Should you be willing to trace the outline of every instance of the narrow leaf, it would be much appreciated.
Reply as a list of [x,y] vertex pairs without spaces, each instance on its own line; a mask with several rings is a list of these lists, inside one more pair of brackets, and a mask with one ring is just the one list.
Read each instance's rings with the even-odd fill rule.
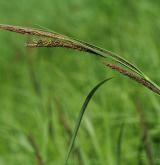
[[76,123],[72,137],[69,148],[67,154],[65,161],[65,165],[67,165],[68,160],[71,152],[73,148],[77,134],[81,123],[81,121],[83,117],[85,111],[91,99],[99,87],[105,83],[106,82],[112,79],[113,78],[109,78],[107,79],[106,79],[101,82],[94,87],[90,92],[86,98],[82,106],[77,120]]
[[122,160],[122,155],[121,157],[122,149],[122,143],[124,131],[124,127],[125,125],[124,121],[123,121],[120,126],[120,129],[117,142],[118,142],[117,145],[117,165],[121,165],[122,163],[121,164]]

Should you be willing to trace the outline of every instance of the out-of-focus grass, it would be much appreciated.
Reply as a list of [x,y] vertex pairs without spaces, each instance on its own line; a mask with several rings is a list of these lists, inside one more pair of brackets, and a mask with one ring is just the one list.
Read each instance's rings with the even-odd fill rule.
[[[27,37],[12,33],[0,31],[0,109],[1,113],[0,118],[0,164],[14,165],[23,164],[35,164],[36,160],[33,148],[28,140],[27,136],[31,135],[35,142],[39,150],[41,156],[45,164],[63,164],[68,145],[68,140],[69,136],[66,131],[66,127],[59,120],[59,115],[56,110],[58,108],[55,102],[55,97],[59,103],[64,116],[71,130],[72,130],[79,109],[85,97],[90,89],[100,81],[115,74],[111,71],[103,67],[96,58],[76,51],[59,49],[37,49],[27,50],[22,44]],[[54,30],[95,44],[118,53],[134,63],[159,85],[160,83],[160,77],[159,70],[160,62],[159,33],[160,29],[159,16],[160,1],[152,1],[147,0],[135,1],[122,0],[116,1],[109,0],[107,1],[86,0],[80,1],[73,0],[67,1],[58,0],[34,1],[19,1],[13,0],[10,2],[0,1],[0,23],[9,24],[34,27],[33,26],[38,24]],[[141,135],[138,115],[136,111],[136,100],[138,98],[145,116],[155,161],[157,165],[160,160],[159,154],[160,140],[160,100],[158,96],[133,82],[116,74],[117,78],[107,85],[103,87],[103,91],[99,90],[89,107],[82,124],[76,144],[84,164],[107,164],[112,165],[116,164],[116,158],[118,135],[121,123],[125,119],[125,124],[121,157],[123,164],[135,164],[139,161],[137,156]],[[79,157],[75,154],[70,160],[70,164],[77,164]],[[40,95],[35,88],[32,71],[40,89]],[[140,157],[142,161],[147,162],[145,151],[143,150]],[[48,129],[49,125],[50,122],[52,131]]]

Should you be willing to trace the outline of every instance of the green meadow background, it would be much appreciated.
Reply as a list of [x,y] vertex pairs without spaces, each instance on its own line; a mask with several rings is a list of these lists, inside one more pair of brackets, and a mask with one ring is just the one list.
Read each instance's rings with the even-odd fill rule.
[[[28,49],[23,45],[31,37],[0,30],[0,165],[63,165],[75,123],[82,104],[89,91],[98,83],[104,79],[114,76],[115,78],[104,85],[98,90],[91,101],[85,114],[76,141],[75,147],[69,160],[69,165],[136,165],[140,164],[145,165],[160,165],[160,97],[142,86],[105,67],[98,58],[88,54],[76,51],[59,48],[40,48]],[[11,1],[0,0],[0,24],[7,24],[39,28],[39,25],[43,26],[55,31],[96,45],[119,54],[133,63],[137,66],[156,83],[160,85],[160,0],[141,0],[137,1],[133,0],[43,0],[9,0]],[[144,131],[143,126],[140,126],[140,112],[144,117],[149,149],[145,145],[145,141],[143,137]],[[151,163],[146,153],[150,152],[154,163]]]

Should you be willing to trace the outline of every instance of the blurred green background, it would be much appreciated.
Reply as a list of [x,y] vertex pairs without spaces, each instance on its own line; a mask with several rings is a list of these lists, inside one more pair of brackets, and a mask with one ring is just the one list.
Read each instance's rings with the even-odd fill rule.
[[[41,161],[47,165],[55,164],[62,165],[68,148],[72,130],[73,130],[79,110],[88,92],[99,82],[106,78],[115,76],[115,78],[100,88],[90,103],[85,115],[76,140],[76,146],[69,160],[69,165],[119,165],[150,164],[144,147],[143,130],[140,126],[140,118],[137,109],[143,113],[146,125],[149,142],[149,149],[152,153],[152,157],[156,165],[160,164],[160,100],[159,96],[151,92],[140,85],[106,68],[100,62],[96,57],[76,51],[57,48],[42,48],[28,49],[24,46],[24,42],[30,38],[25,36],[1,30],[0,33],[0,165],[42,165]],[[135,64],[155,82],[160,84],[160,2],[159,0],[141,0],[137,1],[131,0],[120,0],[116,1],[110,0],[43,0],[23,0],[19,1],[15,0],[8,1],[0,0],[0,23],[31,27],[38,27],[40,25],[63,34],[83,40],[112,51],[116,52]],[[123,122],[124,123],[122,138],[120,135]],[[120,154],[118,150],[120,144],[121,148]],[[121,142],[117,139],[121,138]]]

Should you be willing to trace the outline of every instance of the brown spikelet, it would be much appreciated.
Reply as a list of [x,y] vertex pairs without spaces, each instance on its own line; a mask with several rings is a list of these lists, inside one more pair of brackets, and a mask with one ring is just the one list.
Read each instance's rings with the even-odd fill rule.
[[155,86],[145,79],[139,76],[138,76],[135,74],[124,69],[113,64],[105,64],[106,66],[114,70],[115,70],[120,73],[132,79],[141,84],[147,88],[151,90],[159,95],[160,95],[160,90]]
[[2,29],[18,33],[31,35],[38,36],[42,36],[54,38],[64,39],[64,38],[63,36],[52,33],[47,32],[35,29],[30,28],[26,28],[17,26],[7,25],[0,24],[0,29]]
[[93,54],[97,54],[91,50],[86,48],[82,46],[77,44],[70,41],[66,41],[61,39],[53,38],[44,38],[42,39],[34,39],[31,41],[30,41],[27,43],[26,44],[27,47],[32,47],[30,48],[37,47],[60,47],[72,49],[81,51],[86,52],[92,53]]

